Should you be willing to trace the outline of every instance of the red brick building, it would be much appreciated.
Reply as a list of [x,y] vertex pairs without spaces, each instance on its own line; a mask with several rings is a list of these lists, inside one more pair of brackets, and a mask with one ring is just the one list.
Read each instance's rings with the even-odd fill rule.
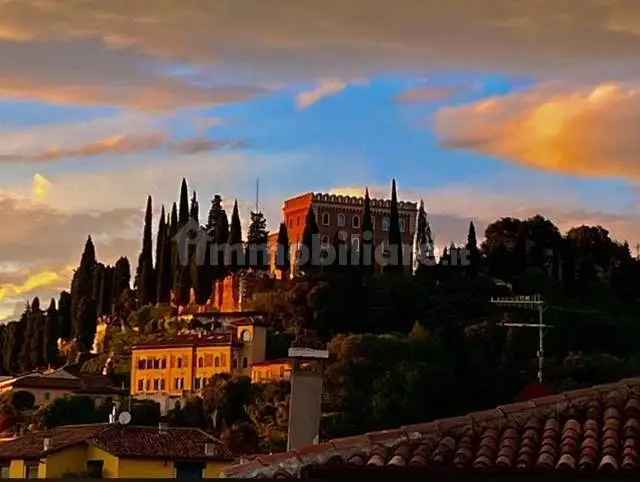
[[[322,244],[332,243],[337,234],[342,239],[351,243],[356,250],[360,245],[361,226],[364,209],[364,197],[322,193],[307,193],[285,200],[283,207],[283,218],[288,230],[290,244],[293,248],[300,242],[304,229],[306,215],[310,206],[314,210]],[[373,225],[374,247],[388,242],[391,201],[387,199],[371,199],[371,209]],[[400,227],[403,243],[410,246],[412,244],[416,226],[417,203],[403,201],[399,201],[398,206],[400,221]]]

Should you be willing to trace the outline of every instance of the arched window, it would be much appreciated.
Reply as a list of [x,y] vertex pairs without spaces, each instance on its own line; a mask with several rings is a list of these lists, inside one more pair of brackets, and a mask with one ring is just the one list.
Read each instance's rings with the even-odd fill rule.
[[217,355],[214,360],[214,365],[215,367],[219,367],[220,365],[220,359]]
[[326,246],[329,245],[329,236],[327,235],[323,235],[321,239],[321,242],[322,246]]
[[222,354],[221,357],[221,365],[222,367],[226,367],[226,354]]
[[183,361],[182,357],[178,357],[177,360],[177,368],[182,368],[183,366]]
[[339,213],[337,219],[337,223],[339,227],[344,227],[346,224],[346,219],[344,214],[343,213]]
[[166,369],[167,365],[166,360],[166,358],[162,358],[161,363],[161,367],[162,369]]
[[328,226],[330,223],[330,216],[328,212],[323,212],[322,215],[322,224],[326,226]]
[[356,252],[359,251],[360,247],[360,238],[357,236],[353,236],[351,240],[351,242],[352,250]]
[[204,366],[204,359],[203,357],[199,357],[198,360],[198,366],[199,368],[203,368]]
[[384,216],[382,220],[382,230],[385,231],[389,231],[390,225],[390,219],[388,216]]
[[352,227],[355,228],[360,228],[360,218],[358,215],[354,215],[352,218]]

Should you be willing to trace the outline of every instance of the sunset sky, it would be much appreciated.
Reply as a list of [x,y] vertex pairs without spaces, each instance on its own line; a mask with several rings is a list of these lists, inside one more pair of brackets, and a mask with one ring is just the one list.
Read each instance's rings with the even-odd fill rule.
[[162,0],[152,1],[0,0],[0,320],[13,319],[28,299],[37,295],[45,300],[67,287],[87,235],[93,235],[99,260],[111,264],[120,254],[129,256],[135,269],[146,196],[152,194],[156,209],[175,200],[182,176],[199,193],[201,212],[207,213],[212,194],[221,193],[229,210],[237,196],[244,220],[253,204],[256,177],[261,178],[261,204],[272,228],[280,221],[280,205],[285,198],[308,190],[360,193],[366,184],[378,196],[388,195],[391,178],[397,177],[401,199],[424,199],[438,245],[462,240],[472,218],[481,232],[496,217],[544,214],[564,230],[580,224],[602,224],[619,240],[640,243],[640,2],[633,0],[520,1],[238,0]]

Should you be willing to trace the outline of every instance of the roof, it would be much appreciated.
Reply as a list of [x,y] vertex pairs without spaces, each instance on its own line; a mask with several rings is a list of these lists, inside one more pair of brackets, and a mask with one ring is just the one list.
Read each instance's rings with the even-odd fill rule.
[[289,452],[260,456],[245,464],[230,467],[225,472],[225,476],[242,478],[265,477],[297,477],[310,476],[327,478],[328,474],[344,476],[356,472],[360,478],[369,474],[405,474],[413,472],[451,475],[522,472],[581,473],[640,472],[640,377],[613,383],[501,406],[491,410],[471,413],[463,416],[401,427],[396,429],[337,439]]
[[274,365],[285,364],[290,364],[292,363],[291,359],[287,358],[280,358],[276,359],[266,360],[258,362],[254,362],[251,367],[257,367]]
[[76,376],[69,373],[64,370],[57,370],[43,373],[34,372],[0,381],[0,384],[4,385],[13,389],[34,389],[67,390],[75,393],[98,394],[112,394],[117,395],[123,393],[123,390],[114,386],[112,381],[108,376],[83,374]]
[[[198,428],[168,428],[161,433],[157,427],[125,426],[117,424],[94,424],[57,427],[51,430],[29,433],[14,440],[0,444],[0,460],[25,459],[42,457],[69,447],[84,443],[98,447],[118,457],[141,458],[212,460],[231,460],[231,454],[221,442]],[[214,450],[210,456],[205,453],[205,444],[212,444]],[[49,449],[44,451],[44,441],[47,437],[50,441]]]
[[148,349],[174,347],[185,347],[210,346],[226,346],[234,344],[232,333],[217,333],[215,334],[209,334],[202,336],[193,335],[191,336],[179,336],[170,340],[162,341],[143,342],[132,346],[131,350],[142,349]]

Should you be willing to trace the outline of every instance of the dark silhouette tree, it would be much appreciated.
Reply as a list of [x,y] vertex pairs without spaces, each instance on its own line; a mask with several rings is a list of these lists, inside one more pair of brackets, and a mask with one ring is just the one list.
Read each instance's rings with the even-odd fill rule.
[[66,291],[62,291],[60,294],[58,304],[58,336],[63,339],[66,340],[70,339],[71,335],[71,297],[70,293]]
[[179,227],[177,210],[177,206],[175,202],[172,205],[172,207],[170,217],[169,230],[168,228],[169,236],[171,239],[174,237],[177,232]]
[[161,214],[156,242],[156,298],[158,303],[169,303],[170,299],[172,279],[171,260],[171,241],[169,235],[169,230],[170,226],[166,223],[164,206],[162,206]]
[[244,266],[244,255],[242,243],[242,232],[237,200],[235,199],[231,219],[228,244],[230,249],[229,264],[229,271],[236,272]]
[[55,366],[57,361],[58,353],[57,338],[58,340],[58,328],[59,314],[56,306],[55,299],[52,298],[49,306],[46,312],[45,319],[44,337],[42,347],[42,356],[45,365]]
[[44,339],[45,323],[45,318],[40,307],[40,302],[38,297],[35,297],[32,302],[30,314],[31,328],[30,337],[27,338],[28,346],[29,366],[35,369],[44,366],[43,352],[42,349]]
[[391,254],[391,256],[385,269],[385,271],[392,272],[398,272],[403,270],[403,254],[402,250],[403,246],[400,225],[396,185],[395,178],[392,181],[392,187],[390,213],[389,236],[389,247]]
[[199,204],[197,200],[197,195],[195,190],[194,189],[193,193],[190,206],[190,217],[199,223]]
[[180,227],[185,225],[188,221],[190,216],[190,211],[188,193],[188,189],[186,179],[183,178],[181,186],[179,204],[178,220],[178,224]]
[[6,327],[5,341],[3,345],[3,350],[4,354],[3,359],[4,366],[3,367],[5,372],[9,374],[16,374],[22,369],[21,356],[20,358],[22,347],[24,346],[26,323],[24,313],[20,320],[8,323]]
[[79,268],[75,271],[71,286],[72,336],[78,340],[80,348],[88,350],[91,346],[96,329],[96,303],[93,297],[93,288],[94,274],[97,264],[95,253],[95,248],[89,235],[81,260]]
[[359,255],[359,263],[362,270],[363,274],[368,275],[372,274],[374,270],[374,253],[375,249],[374,230],[373,222],[371,212],[370,198],[368,188],[365,191],[363,215],[361,226],[360,246]]
[[[314,253],[314,249],[319,249],[319,238],[318,240],[319,230],[315,214],[311,205],[306,214],[304,227],[300,243],[300,249],[296,256],[296,274],[305,275],[310,275],[320,270],[320,266],[315,263],[318,261],[320,253]],[[314,254],[316,255],[314,260]]]
[[247,236],[247,259],[252,268],[259,270],[265,270],[269,268],[268,255],[268,234],[266,228],[266,220],[262,212],[258,211],[250,213],[250,223]]
[[124,257],[120,257],[115,264],[113,276],[113,294],[114,304],[123,292],[130,289],[131,267],[128,258]]
[[466,260],[469,264],[469,272],[472,276],[476,276],[478,273],[480,262],[480,254],[477,242],[475,227],[473,221],[471,221],[469,227],[466,246]]
[[152,238],[152,199],[150,195],[147,200],[147,204],[144,225],[142,249],[139,258],[135,285],[137,292],[139,306],[155,303],[156,293],[155,273],[153,265]]

